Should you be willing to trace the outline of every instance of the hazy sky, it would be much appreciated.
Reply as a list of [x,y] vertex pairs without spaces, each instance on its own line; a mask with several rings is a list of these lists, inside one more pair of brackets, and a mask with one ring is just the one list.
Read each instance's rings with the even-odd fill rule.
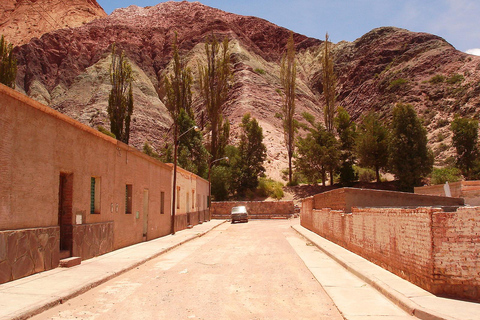
[[[431,33],[442,37],[461,51],[474,50],[480,55],[480,0],[474,0],[231,0],[200,0],[203,4],[236,14],[256,16],[305,35],[319,39],[324,39],[327,30],[332,41],[337,42],[342,40],[353,41],[376,27],[387,26],[401,27],[413,31]],[[109,15],[114,9],[131,5],[143,6],[152,6],[164,1],[154,0],[97,0]]]

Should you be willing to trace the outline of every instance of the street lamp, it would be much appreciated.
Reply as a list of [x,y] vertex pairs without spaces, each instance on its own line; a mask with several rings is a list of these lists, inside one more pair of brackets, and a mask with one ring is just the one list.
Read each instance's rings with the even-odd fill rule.
[[[229,158],[227,157],[222,157],[224,158],[217,159],[210,162],[209,165],[208,177],[209,185],[209,196],[208,200],[209,208],[209,212],[208,217],[209,215],[209,220],[211,220],[211,168],[213,164],[214,163],[222,160],[226,160],[228,163]],[[205,222],[207,221],[206,219]]]
[[171,234],[174,235],[175,233],[175,220],[176,198],[176,183],[177,163],[177,151],[180,138],[187,133],[192,130],[194,130],[198,131],[200,129],[196,126],[194,126],[190,128],[177,137],[178,133],[178,127],[175,123],[174,142],[174,171],[173,180],[172,201],[172,206],[171,227]]

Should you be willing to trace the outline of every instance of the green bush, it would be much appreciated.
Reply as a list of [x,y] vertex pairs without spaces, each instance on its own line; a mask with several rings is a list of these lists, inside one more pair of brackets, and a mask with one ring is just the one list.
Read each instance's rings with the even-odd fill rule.
[[399,78],[390,82],[390,83],[387,89],[390,91],[396,91],[404,87],[408,82],[408,80],[403,78]]
[[260,68],[256,68],[254,71],[259,74],[261,75],[265,75],[266,74],[265,70],[264,70]]
[[443,83],[445,80],[445,76],[439,74],[434,76],[428,81],[432,84],[436,84]]
[[449,182],[455,182],[460,180],[461,178],[461,173],[459,169],[454,167],[447,167],[443,168],[434,168],[431,175],[431,183],[434,184],[444,184],[448,181]]
[[99,125],[98,127],[98,131],[104,134],[116,139],[116,138],[115,134],[114,134],[102,126]]
[[259,185],[257,189],[257,194],[261,196],[270,197],[278,200],[282,198],[283,198],[284,194],[283,189],[283,184],[279,182],[267,178],[261,177],[259,180]]
[[460,74],[454,74],[450,77],[445,81],[450,84],[455,84],[460,83],[464,80],[464,76]]
[[374,181],[376,178],[376,176],[375,171],[369,168],[364,168],[355,166],[354,168],[357,173],[358,177],[358,180],[361,182],[366,183]]

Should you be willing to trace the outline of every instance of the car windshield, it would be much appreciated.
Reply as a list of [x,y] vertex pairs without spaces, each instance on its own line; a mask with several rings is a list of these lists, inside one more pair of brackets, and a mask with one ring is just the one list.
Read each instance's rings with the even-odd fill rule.
[[246,213],[246,208],[243,206],[239,206],[241,207],[233,207],[231,213]]

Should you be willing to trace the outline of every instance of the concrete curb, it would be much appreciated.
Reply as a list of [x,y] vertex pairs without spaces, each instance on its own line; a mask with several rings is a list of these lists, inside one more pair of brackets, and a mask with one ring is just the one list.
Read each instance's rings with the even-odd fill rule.
[[[92,289],[141,265],[186,243],[203,236],[228,221],[223,221],[213,226],[208,229],[193,235],[180,242],[148,256],[132,264],[126,266],[120,270],[109,274],[105,274],[99,277],[95,280],[87,283],[83,286],[74,288],[68,292],[65,293],[54,298],[50,301],[40,303],[18,313],[12,318],[6,318],[4,319],[22,320],[30,318],[67,301],[80,295]],[[157,240],[162,238],[152,239]],[[1,320],[5,318],[0,317]],[[141,243],[135,245],[141,245]],[[80,265],[76,267],[82,267]],[[111,253],[116,251],[112,251]]]
[[[317,236],[315,233],[299,225],[295,225],[291,227],[300,235],[315,245],[319,249],[336,262],[363,281],[370,285],[395,304],[410,314],[422,320],[458,320],[458,319],[446,316],[432,310],[424,308],[413,301],[384,282],[370,275],[366,271],[352,263],[346,261],[340,257],[333,254],[326,248],[314,240],[312,236],[309,237],[308,233],[312,233]],[[334,243],[324,238],[323,239],[333,244]],[[357,254],[351,253],[353,255]]]

